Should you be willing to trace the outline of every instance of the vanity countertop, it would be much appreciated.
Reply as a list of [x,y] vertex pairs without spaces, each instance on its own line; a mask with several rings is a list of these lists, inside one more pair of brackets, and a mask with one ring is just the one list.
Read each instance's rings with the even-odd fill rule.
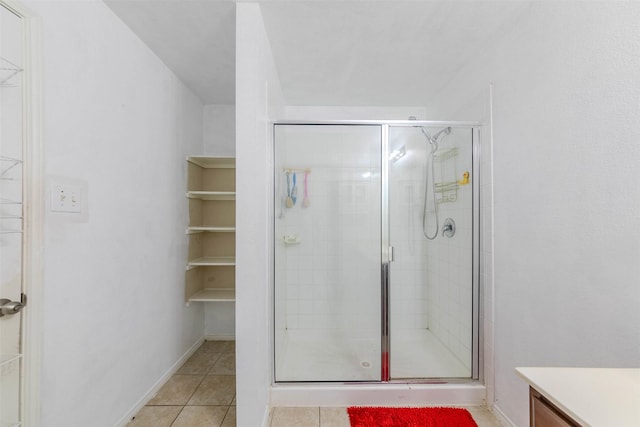
[[515,370],[528,384],[581,425],[596,427],[640,427],[640,369],[553,367],[520,367]]

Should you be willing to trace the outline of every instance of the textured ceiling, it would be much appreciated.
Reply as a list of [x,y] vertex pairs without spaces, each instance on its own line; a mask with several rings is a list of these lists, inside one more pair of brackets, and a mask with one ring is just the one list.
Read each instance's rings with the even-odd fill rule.
[[[528,1],[484,1],[444,0],[384,1],[350,0],[336,1],[314,0],[262,0],[261,7],[286,101],[290,105],[324,105],[419,106],[426,105],[471,57],[481,56],[485,46],[503,33],[528,6]],[[110,8],[207,104],[234,104],[235,90],[235,0],[106,0]]]

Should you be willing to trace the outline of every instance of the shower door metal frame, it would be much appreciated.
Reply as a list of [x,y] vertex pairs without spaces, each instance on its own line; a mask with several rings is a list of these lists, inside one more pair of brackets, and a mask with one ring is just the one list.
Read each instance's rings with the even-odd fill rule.
[[[436,382],[457,383],[464,383],[477,381],[484,382],[483,356],[481,350],[483,343],[483,331],[481,327],[484,315],[481,302],[483,298],[480,280],[480,239],[481,235],[480,200],[480,188],[481,184],[480,161],[481,143],[480,130],[485,124],[475,121],[437,121],[403,120],[279,120],[272,122],[274,134],[272,150],[275,150],[275,125],[325,125],[329,126],[362,125],[379,126],[381,134],[381,202],[381,345],[381,381],[365,381],[361,383],[411,383],[415,384]],[[391,353],[390,338],[389,303],[390,263],[393,262],[390,244],[389,221],[389,133],[391,127],[440,127],[467,128],[471,129],[472,149],[472,195],[472,313],[472,358],[470,378],[423,378],[394,380],[390,379],[390,357]],[[280,382],[275,379],[275,362],[273,378],[279,384],[287,384],[287,380]],[[354,384],[353,380],[333,383]]]
[[390,336],[390,318],[389,314],[390,290],[390,263],[392,259],[390,244],[389,217],[389,163],[388,159],[389,153],[389,125],[385,123],[381,125],[382,156],[381,163],[381,276],[381,382],[389,382],[390,378],[390,353],[391,349]]

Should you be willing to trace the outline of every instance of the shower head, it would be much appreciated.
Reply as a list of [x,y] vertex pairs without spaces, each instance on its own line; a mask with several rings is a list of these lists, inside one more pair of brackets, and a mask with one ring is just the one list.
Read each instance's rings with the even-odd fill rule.
[[427,139],[430,143],[431,144],[437,147],[438,142],[438,138],[439,138],[441,134],[449,135],[451,132],[451,127],[447,127],[443,129],[442,129],[432,136],[429,133],[425,128],[421,126],[420,128],[421,132],[425,135]]
[[447,127],[437,132],[434,136],[433,134],[433,139],[436,140],[437,140],[440,135],[444,133],[445,135],[449,135],[451,132],[451,127]]

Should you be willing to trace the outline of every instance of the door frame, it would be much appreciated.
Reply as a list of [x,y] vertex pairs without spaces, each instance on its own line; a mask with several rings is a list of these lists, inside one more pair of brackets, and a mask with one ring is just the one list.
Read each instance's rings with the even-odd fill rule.
[[21,367],[22,384],[21,391],[21,409],[22,426],[40,426],[42,330],[43,263],[44,189],[42,127],[42,28],[41,21],[37,14],[17,0],[0,0],[0,4],[23,19],[23,144],[23,269],[23,291],[27,296],[28,302],[22,314],[22,351],[23,357]]

